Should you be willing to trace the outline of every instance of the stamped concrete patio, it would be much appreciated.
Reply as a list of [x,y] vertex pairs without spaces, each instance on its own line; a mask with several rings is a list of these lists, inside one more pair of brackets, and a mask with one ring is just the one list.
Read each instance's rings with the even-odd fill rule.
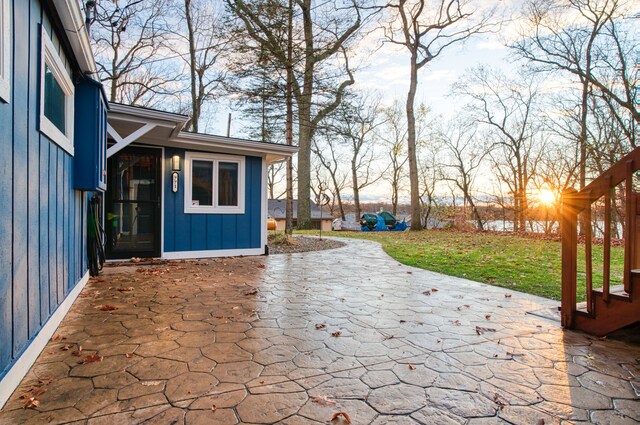
[[164,265],[110,267],[88,285],[0,417],[1,424],[77,423],[82,424],[201,424],[280,423],[287,424],[346,423],[343,415],[330,422],[335,413],[345,412],[354,424],[472,424],[637,423],[640,419],[640,346],[561,331],[557,322],[527,312],[551,312],[557,302],[400,265],[386,255],[376,243],[352,240],[346,247],[328,251],[262,257],[173,262]]

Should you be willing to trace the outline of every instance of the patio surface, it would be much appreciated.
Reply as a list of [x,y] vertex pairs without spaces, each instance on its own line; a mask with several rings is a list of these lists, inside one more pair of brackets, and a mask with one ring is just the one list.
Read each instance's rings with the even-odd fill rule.
[[[342,415],[331,423],[334,413],[347,412],[353,424],[474,424],[637,423],[640,419],[640,346],[560,330],[558,321],[526,313],[541,310],[551,313],[557,302],[400,265],[370,241],[350,241],[343,249],[262,257],[171,262],[163,265],[110,267],[89,283],[0,416],[0,424],[201,424],[280,423],[286,424],[347,423]],[[32,396],[37,408],[23,408]]]

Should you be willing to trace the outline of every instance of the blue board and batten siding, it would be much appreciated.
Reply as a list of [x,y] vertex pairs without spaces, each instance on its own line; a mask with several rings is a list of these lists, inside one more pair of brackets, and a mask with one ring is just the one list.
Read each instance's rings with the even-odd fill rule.
[[0,216],[0,378],[2,378],[71,290],[86,275],[86,197],[84,193],[73,188],[74,158],[39,131],[41,43],[41,24],[49,33],[53,32],[49,19],[38,0],[22,0],[12,2],[11,14],[12,40],[11,98],[9,103],[0,101]]
[[164,161],[164,232],[164,252],[208,251],[221,250],[236,250],[261,248],[262,199],[262,158],[249,156],[245,157],[245,214],[190,214],[184,212],[184,169],[181,173],[178,193],[172,193],[170,160],[173,155],[178,154],[181,158],[181,163],[184,163],[185,150],[165,148]]

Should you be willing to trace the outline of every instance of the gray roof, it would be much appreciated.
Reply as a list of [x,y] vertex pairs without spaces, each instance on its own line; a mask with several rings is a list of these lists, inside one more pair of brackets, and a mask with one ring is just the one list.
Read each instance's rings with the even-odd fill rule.
[[[268,199],[268,214],[275,219],[285,219],[286,203],[286,199]],[[311,205],[311,219],[321,219],[321,214],[320,209],[312,200]],[[298,201],[293,199],[293,218],[296,219],[297,217],[297,211]],[[333,218],[329,212],[323,209],[322,214],[322,219],[331,219]]]

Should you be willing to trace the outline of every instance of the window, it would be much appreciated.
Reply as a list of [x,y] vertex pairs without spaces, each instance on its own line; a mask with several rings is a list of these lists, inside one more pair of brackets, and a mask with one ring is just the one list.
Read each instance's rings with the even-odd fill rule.
[[189,152],[185,156],[185,213],[217,213],[240,214],[244,213],[244,158],[240,157]]
[[72,155],[74,154],[73,138],[74,87],[68,72],[63,63],[47,32],[43,29],[42,34],[41,98],[40,107],[40,131]]
[[7,103],[10,102],[11,84],[10,74],[11,70],[11,36],[12,34],[10,30],[10,0],[0,0],[0,99]]

